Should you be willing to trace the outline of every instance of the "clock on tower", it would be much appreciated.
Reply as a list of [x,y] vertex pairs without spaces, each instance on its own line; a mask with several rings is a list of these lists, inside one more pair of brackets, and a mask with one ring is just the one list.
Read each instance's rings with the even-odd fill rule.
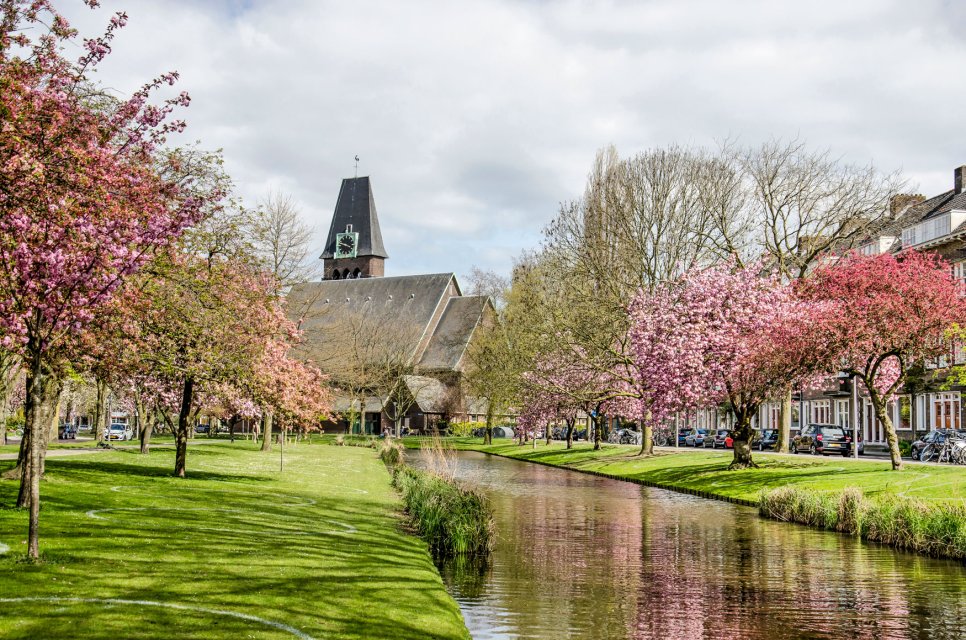
[[337,234],[336,241],[336,249],[334,257],[338,259],[353,258],[357,256],[358,243],[359,233],[347,231],[342,233]]

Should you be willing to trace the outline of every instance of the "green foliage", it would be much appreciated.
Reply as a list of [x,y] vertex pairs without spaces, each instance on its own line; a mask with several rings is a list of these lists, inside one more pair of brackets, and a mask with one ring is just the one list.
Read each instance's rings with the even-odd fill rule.
[[404,453],[405,449],[401,443],[388,438],[383,441],[379,451],[380,457],[385,464],[392,470],[399,465],[404,463]]
[[911,453],[912,442],[904,440],[899,440],[898,445],[900,452],[901,456],[906,457],[910,457]]
[[966,505],[942,502],[932,503],[893,495],[887,500],[864,497],[860,489],[851,486],[840,492],[818,492],[788,487],[762,493],[759,504],[760,514],[766,517],[839,531],[851,535],[928,555],[955,558],[966,558]]
[[485,422],[480,422],[467,421],[463,422],[451,422],[449,425],[449,435],[456,437],[467,437],[471,435],[473,430],[485,428],[486,424]]
[[443,555],[486,554],[490,549],[493,538],[493,524],[492,511],[488,500],[481,492],[464,487],[455,481],[424,471],[403,465],[395,467],[393,482],[402,495],[405,508],[414,526],[436,554]]

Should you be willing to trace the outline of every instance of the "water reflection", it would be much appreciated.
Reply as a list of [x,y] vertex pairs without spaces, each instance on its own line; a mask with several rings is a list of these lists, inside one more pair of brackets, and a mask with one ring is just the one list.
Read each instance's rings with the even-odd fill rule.
[[441,565],[441,574],[461,607],[474,638],[728,639],[737,638],[966,638],[966,571],[960,563],[922,558],[860,543],[844,536],[759,519],[753,509],[470,452],[461,454],[458,474],[490,493],[500,536],[488,566],[451,562]]

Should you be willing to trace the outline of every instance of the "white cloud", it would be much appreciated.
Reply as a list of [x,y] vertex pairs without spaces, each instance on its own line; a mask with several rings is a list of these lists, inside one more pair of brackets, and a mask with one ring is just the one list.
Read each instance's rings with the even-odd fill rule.
[[352,176],[353,155],[361,155],[360,173],[371,175],[393,274],[452,270],[463,273],[473,264],[507,270],[511,255],[538,242],[540,229],[553,215],[559,202],[579,195],[596,148],[614,142],[623,154],[666,143],[705,144],[730,136],[750,143],[774,136],[799,136],[858,163],[873,160],[885,169],[903,168],[927,195],[950,188],[952,166],[966,162],[959,109],[966,92],[959,80],[966,65],[966,45],[959,35],[966,24],[966,11],[943,1],[862,0],[774,1],[530,2],[492,1],[434,2],[271,0],[104,2],[106,8],[93,13],[61,0],[83,33],[94,34],[110,12],[122,7],[131,15],[99,77],[124,92],[158,73],[175,67],[193,97],[187,138],[224,149],[227,165],[247,201],[263,197],[273,188],[292,193],[317,229],[321,246],[342,177]]

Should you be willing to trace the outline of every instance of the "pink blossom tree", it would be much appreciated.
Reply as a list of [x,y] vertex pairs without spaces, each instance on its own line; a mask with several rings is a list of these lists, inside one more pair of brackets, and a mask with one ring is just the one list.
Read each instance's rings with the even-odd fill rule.
[[801,294],[807,299],[833,304],[835,309],[826,326],[828,341],[835,344],[842,370],[860,380],[867,391],[877,418],[886,432],[893,469],[901,469],[902,465],[895,427],[887,413],[887,403],[906,381],[909,366],[950,352],[949,332],[966,320],[966,303],[961,285],[951,275],[948,264],[932,254],[909,251],[897,256],[889,254],[873,256],[851,254],[831,265],[822,266],[800,283]]
[[3,346],[20,355],[28,378],[26,404],[30,451],[24,480],[29,483],[29,556],[39,555],[40,462],[45,438],[38,437],[43,427],[43,409],[52,403],[58,364],[63,361],[62,352],[129,275],[141,268],[157,247],[166,246],[201,215],[201,204],[188,185],[161,177],[156,150],[169,132],[183,129],[182,121],[164,121],[176,107],[189,104],[185,93],[156,106],[148,102],[153,92],[176,81],[177,74],[165,74],[146,85],[127,101],[93,100],[86,74],[108,54],[115,31],[125,25],[125,14],[114,15],[104,36],[83,42],[87,53],[76,62],[68,61],[61,52],[76,33],[46,0],[1,0],[0,5],[0,210],[0,330]]
[[793,288],[774,277],[761,276],[758,267],[736,269],[729,264],[688,272],[679,283],[664,285],[650,295],[641,294],[631,307],[632,325],[630,334],[633,355],[650,387],[650,398],[661,398],[659,407],[680,407],[727,402],[735,418],[733,469],[755,466],[751,456],[752,420],[762,403],[797,381],[809,379],[829,366],[829,348],[822,338],[827,305],[799,299]]

